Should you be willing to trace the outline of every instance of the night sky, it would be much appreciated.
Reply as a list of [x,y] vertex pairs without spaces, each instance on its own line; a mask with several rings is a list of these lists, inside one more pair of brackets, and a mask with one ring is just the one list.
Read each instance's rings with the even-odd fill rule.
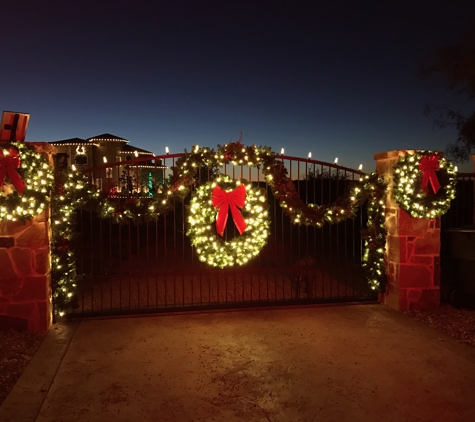
[[430,63],[437,48],[444,44],[456,43],[475,15],[475,1],[421,0],[407,1],[258,1],[108,1],[15,1],[1,1],[0,15],[1,87],[1,109],[31,113],[27,141],[53,141],[76,137],[86,138],[108,132],[129,139],[131,144],[162,155],[167,145],[171,152],[181,152],[195,144],[213,147],[239,138],[242,130],[244,144],[270,145],[277,152],[284,146],[287,155],[306,157],[311,150],[314,159],[332,162],[337,155],[342,166],[356,167],[362,162],[368,172],[374,169],[373,153],[396,149],[445,149],[446,144],[456,138],[455,130],[433,130],[432,118],[423,115],[424,104],[448,106],[470,110],[470,104],[464,97],[447,90],[445,81],[439,78],[420,81],[415,77],[419,66]]

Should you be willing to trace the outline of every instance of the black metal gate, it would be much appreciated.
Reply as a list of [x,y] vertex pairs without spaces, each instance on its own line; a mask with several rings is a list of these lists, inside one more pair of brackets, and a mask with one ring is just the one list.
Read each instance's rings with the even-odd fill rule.
[[452,248],[453,239],[449,229],[455,229],[468,228],[475,229],[475,173],[459,173],[457,176],[456,197],[452,202],[449,211],[441,217],[441,280],[440,284],[441,294],[441,302],[448,303],[457,306],[464,302],[458,297],[454,296],[454,292],[461,291],[460,285],[464,282],[460,273],[460,263],[455,257]]
[[[77,258],[79,306],[72,315],[120,314],[192,309],[334,302],[349,302],[375,300],[375,296],[362,277],[361,264],[362,248],[361,231],[366,225],[365,208],[359,210],[357,217],[336,225],[325,225],[322,229],[292,224],[268,189],[260,171],[239,166],[229,166],[219,170],[235,178],[245,178],[267,190],[267,200],[270,207],[271,231],[267,244],[256,258],[245,266],[226,269],[213,268],[199,261],[187,235],[187,206],[190,196],[183,202],[175,202],[173,211],[152,222],[116,224],[84,210],[78,211],[78,232],[74,247]],[[282,157],[297,190],[304,202],[322,204],[332,202],[348,190],[350,182],[360,179],[362,172],[314,160]],[[195,182],[195,187],[209,179],[210,174],[203,171]],[[228,224],[225,235],[229,238],[239,235],[233,226]],[[172,167],[175,159],[162,156],[163,165]],[[113,199],[118,203],[129,200],[124,197]],[[168,179],[165,173],[161,179]]]

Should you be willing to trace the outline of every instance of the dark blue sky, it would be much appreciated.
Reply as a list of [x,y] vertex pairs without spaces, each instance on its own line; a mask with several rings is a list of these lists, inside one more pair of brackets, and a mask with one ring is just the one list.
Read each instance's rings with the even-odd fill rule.
[[27,141],[51,141],[75,137],[86,138],[107,132],[129,139],[132,144],[159,154],[169,145],[171,152],[179,152],[195,143],[212,147],[238,138],[241,129],[245,144],[269,145],[277,152],[284,146],[287,155],[306,156],[310,150],[315,159],[331,161],[338,155],[340,164],[353,168],[364,162],[366,170],[374,170],[373,156],[375,152],[402,148],[441,149],[457,135],[451,130],[432,130],[432,119],[423,115],[424,104],[467,108],[466,99],[446,90],[444,80],[436,79],[420,82],[415,76],[419,65],[429,63],[438,46],[457,42],[470,19],[475,17],[475,1],[443,0],[359,1],[159,1],[32,1],[17,0],[2,3],[0,19],[1,82],[1,108],[31,113]]

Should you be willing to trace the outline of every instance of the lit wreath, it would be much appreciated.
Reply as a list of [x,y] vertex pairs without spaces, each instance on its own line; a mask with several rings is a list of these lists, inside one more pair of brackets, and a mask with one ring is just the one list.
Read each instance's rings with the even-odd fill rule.
[[[209,265],[222,268],[235,265],[244,265],[257,255],[266,243],[269,233],[268,207],[264,191],[249,184],[244,181],[235,181],[226,176],[220,176],[213,182],[208,182],[197,189],[191,200],[188,219],[189,227],[187,234],[196,248],[200,261],[205,262]],[[229,240],[224,240],[223,236],[228,212],[230,208],[236,228],[241,234]]]
[[42,154],[38,153],[23,143],[17,142],[0,144],[0,220],[7,220],[14,221],[19,220],[24,221],[33,218],[44,210],[49,202],[49,198],[53,182],[53,172],[47,160]]
[[434,218],[442,215],[446,213],[450,207],[450,202],[455,198],[456,186],[456,171],[454,166],[451,162],[444,158],[442,153],[429,151],[415,151],[414,153],[408,152],[400,158],[398,162],[394,167],[394,196],[400,207],[407,211],[412,216],[418,218]]

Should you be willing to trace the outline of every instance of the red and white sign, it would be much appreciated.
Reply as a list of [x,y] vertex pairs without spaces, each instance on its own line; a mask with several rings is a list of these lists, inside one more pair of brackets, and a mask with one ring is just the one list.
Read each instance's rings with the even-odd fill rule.
[[2,118],[0,126],[0,142],[12,142],[17,141],[24,142],[29,120],[30,115],[26,113],[15,112],[7,111],[3,111]]

